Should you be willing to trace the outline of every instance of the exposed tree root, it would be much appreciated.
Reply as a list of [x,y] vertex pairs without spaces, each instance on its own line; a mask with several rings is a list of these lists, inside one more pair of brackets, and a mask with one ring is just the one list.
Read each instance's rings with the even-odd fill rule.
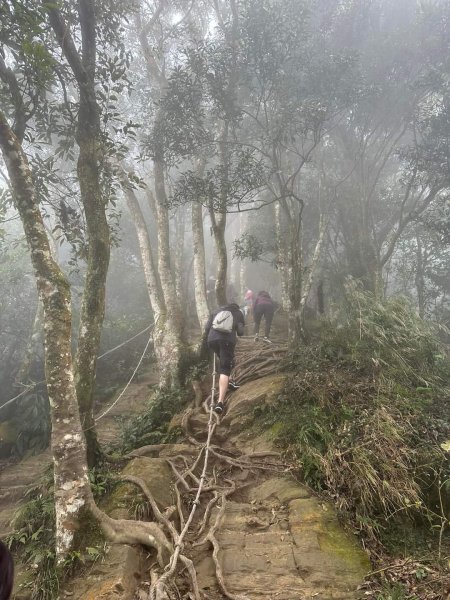
[[[181,425],[191,449],[166,459],[175,479],[176,505],[161,511],[143,480],[133,476],[125,476],[121,478],[139,487],[149,502],[154,516],[154,522],[114,520],[100,510],[92,500],[91,510],[98,519],[105,534],[112,542],[134,544],[138,543],[156,549],[159,568],[155,564],[150,573],[151,579],[148,600],[173,600],[180,597],[196,600],[208,597],[199,587],[193,562],[185,553],[185,544],[196,546],[208,543],[212,546],[212,553],[218,585],[225,596],[231,600],[249,600],[242,596],[234,594],[227,588],[219,556],[221,547],[216,536],[224,517],[228,498],[236,491],[236,482],[226,478],[226,474],[239,468],[241,480],[245,481],[248,474],[259,470],[283,473],[290,467],[281,460],[278,452],[257,452],[243,455],[211,444],[212,437],[220,420],[211,409],[212,392],[204,402],[199,382],[193,382],[195,400],[182,416]],[[286,352],[286,348],[281,346],[253,347],[249,353],[248,343],[238,354],[238,364],[233,373],[240,383],[276,373],[280,370],[279,365]],[[207,443],[197,440],[191,426],[191,417],[203,407],[209,417]],[[127,454],[127,459],[145,456],[158,456],[163,451],[175,453],[179,447],[175,444],[156,444],[142,447]],[[186,577],[189,591],[181,593],[174,578],[182,573]],[[203,513],[193,527],[196,510],[201,503],[204,508]],[[211,525],[211,515],[220,498],[220,507]],[[208,458],[214,458],[214,466],[208,465]],[[200,465],[203,460],[203,466],[199,474]]]
[[146,547],[153,547],[157,552],[158,561],[162,568],[164,564],[163,556],[164,552],[171,554],[173,547],[160,527],[157,523],[112,518],[98,508],[92,496],[89,500],[89,509],[98,521],[107,539],[113,543],[128,544],[140,544]]

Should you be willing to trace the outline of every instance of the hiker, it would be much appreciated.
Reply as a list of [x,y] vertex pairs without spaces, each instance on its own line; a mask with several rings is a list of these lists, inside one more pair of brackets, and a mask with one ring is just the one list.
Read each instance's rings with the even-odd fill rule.
[[253,304],[253,312],[255,341],[259,341],[259,332],[261,320],[264,315],[265,322],[265,336],[263,337],[263,341],[270,342],[269,336],[272,322],[276,306],[276,304],[272,299],[269,293],[265,291],[259,291]]
[[247,317],[252,315],[253,304],[254,300],[254,294],[252,290],[251,289],[247,289],[244,296],[244,302],[246,310],[245,316]]
[[14,566],[11,553],[5,544],[0,541],[0,600],[9,600],[11,596],[13,585]]
[[214,407],[214,411],[219,414],[223,413],[225,395],[228,390],[236,390],[240,386],[235,382],[230,380],[231,371],[234,365],[234,352],[237,339],[236,334],[240,336],[244,335],[244,328],[245,324],[244,315],[237,304],[233,303],[219,308],[212,312],[205,327],[205,336],[207,339],[208,347],[219,357],[219,394],[218,401]]

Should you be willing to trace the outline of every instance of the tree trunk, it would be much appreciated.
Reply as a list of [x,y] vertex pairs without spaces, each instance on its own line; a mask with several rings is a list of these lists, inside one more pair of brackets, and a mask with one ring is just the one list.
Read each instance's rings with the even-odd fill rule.
[[225,238],[226,218],[226,212],[222,213],[213,213],[211,219],[214,219],[212,228],[214,236],[217,258],[217,273],[215,287],[217,305],[220,306],[227,304],[227,296],[226,292],[227,284],[227,269],[228,265],[227,250]]
[[[178,209],[175,218],[175,255],[174,259],[175,267],[175,283],[176,295],[181,308],[182,307],[183,283],[183,275],[185,274],[184,261],[184,252],[185,230],[186,210],[184,205],[181,205]],[[185,314],[186,312],[184,307],[180,310]]]
[[83,117],[80,113],[78,174],[81,196],[86,218],[88,246],[87,270],[80,314],[80,322],[75,363],[76,364],[75,379],[82,424],[86,432],[89,465],[94,466],[100,454],[97,438],[93,410],[93,398],[97,358],[105,310],[105,290],[110,254],[109,228],[105,212],[105,205],[100,186],[98,166],[101,160],[101,154],[99,150],[99,141],[96,135],[86,131],[86,125],[82,123]]
[[277,256],[277,267],[280,275],[281,291],[281,301],[283,309],[288,313],[289,305],[289,280],[287,267],[288,255],[288,249],[285,242],[285,229],[282,220],[281,202],[276,202],[274,206]]
[[15,203],[23,224],[37,283],[39,296],[44,308],[44,337],[46,381],[51,410],[52,429],[51,444],[54,466],[56,524],[56,551],[59,561],[65,556],[71,547],[81,511],[86,504],[88,488],[85,442],[81,426],[73,374],[71,340],[71,310],[70,287],[63,273],[52,257],[42,217],[38,207],[30,170],[27,159],[18,140],[11,130],[4,116],[0,112],[0,144],[13,189]]
[[106,206],[100,183],[100,170],[104,159],[101,142],[100,110],[96,98],[95,82],[96,60],[96,14],[93,0],[79,0],[78,11],[81,35],[81,52],[78,51],[70,32],[56,6],[52,5],[47,8],[51,25],[77,82],[79,93],[79,106],[76,138],[79,148],[77,170],[81,197],[86,219],[88,247],[87,268],[81,308],[77,350],[75,361],[75,379],[82,424],[86,432],[89,465],[94,465],[100,454],[93,413],[93,394],[94,390],[97,358],[105,309],[105,287],[110,255],[110,239],[109,228],[106,216]]
[[158,345],[155,341],[155,349],[158,353],[160,364],[164,365],[164,370],[161,374],[161,387],[179,385],[179,373],[184,343],[184,330],[180,304],[177,297],[171,264],[169,218],[164,178],[164,168],[162,160],[154,159],[155,196],[158,230],[158,268],[167,313],[158,325],[160,336]]
[[302,215],[292,203],[287,199],[281,200],[283,211],[287,218],[287,229],[286,233],[288,250],[285,255],[285,259],[288,294],[288,325],[289,327],[288,340],[291,347],[298,345],[303,337],[302,308],[303,284],[303,261],[301,235],[302,233]]
[[159,277],[157,270],[156,270],[147,226],[138,200],[133,189],[125,184],[123,187],[129,210],[136,230],[143,268],[145,280],[151,308],[154,316],[154,320],[158,321],[161,315],[166,312],[163,294]]
[[226,292],[227,286],[227,276],[228,260],[225,233],[227,218],[227,206],[228,196],[227,192],[229,169],[229,156],[227,144],[228,139],[229,127],[228,123],[224,121],[220,138],[219,147],[219,159],[222,170],[222,178],[219,202],[219,211],[215,211],[212,205],[209,210],[217,255],[217,274],[215,288],[217,304],[220,306],[227,304],[227,296]]
[[[328,220],[325,220],[321,215],[319,226],[319,234],[316,243],[312,259],[307,271],[306,277],[303,278],[303,287],[301,301],[301,330],[303,339],[307,340],[308,336],[305,327],[305,311],[307,302],[310,292],[321,254],[326,233],[328,226]],[[323,291],[322,293],[322,300],[323,298]]]
[[[239,274],[238,283],[239,297],[244,298],[245,293],[248,288],[247,275],[247,260],[242,258],[239,264]],[[245,232],[246,228],[246,222],[245,213],[239,213],[239,237],[241,238]]]
[[205,250],[202,211],[202,205],[194,201],[191,206],[191,215],[193,242],[194,278],[194,290],[198,320],[201,328],[203,329],[208,318],[209,313],[206,290]]

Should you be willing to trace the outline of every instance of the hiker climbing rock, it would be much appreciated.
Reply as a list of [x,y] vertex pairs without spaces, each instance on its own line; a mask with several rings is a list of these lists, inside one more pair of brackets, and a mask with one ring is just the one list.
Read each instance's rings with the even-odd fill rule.
[[225,395],[228,390],[233,390],[239,387],[235,382],[230,380],[231,371],[234,365],[234,352],[237,339],[236,334],[240,336],[244,335],[244,328],[245,324],[244,315],[237,304],[232,303],[228,305],[221,307],[212,312],[206,325],[205,332],[209,349],[213,351],[219,358],[219,394],[218,401],[214,408],[215,412],[219,414],[223,413]]
[[275,312],[276,304],[273,300],[268,292],[264,291],[259,291],[256,297],[253,306],[254,329],[255,341],[259,340],[259,332],[261,320],[264,315],[265,322],[265,334],[263,340],[270,343],[270,331],[273,318]]

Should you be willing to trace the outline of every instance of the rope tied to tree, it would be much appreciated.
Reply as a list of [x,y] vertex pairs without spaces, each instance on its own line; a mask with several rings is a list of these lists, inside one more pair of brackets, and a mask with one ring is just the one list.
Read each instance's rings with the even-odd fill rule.
[[150,587],[150,600],[159,600],[164,597],[164,591],[165,585],[168,580],[175,572],[183,543],[185,537],[193,520],[197,508],[200,504],[200,497],[203,490],[208,464],[212,436],[217,425],[217,420],[214,421],[215,414],[213,410],[215,393],[216,379],[216,356],[214,353],[213,358],[213,366],[211,396],[211,400],[209,409],[208,432],[206,443],[201,448],[198,456],[198,460],[204,451],[204,457],[202,471],[199,481],[197,490],[188,519],[187,519],[181,532],[175,542],[174,551],[166,566],[163,574]]

